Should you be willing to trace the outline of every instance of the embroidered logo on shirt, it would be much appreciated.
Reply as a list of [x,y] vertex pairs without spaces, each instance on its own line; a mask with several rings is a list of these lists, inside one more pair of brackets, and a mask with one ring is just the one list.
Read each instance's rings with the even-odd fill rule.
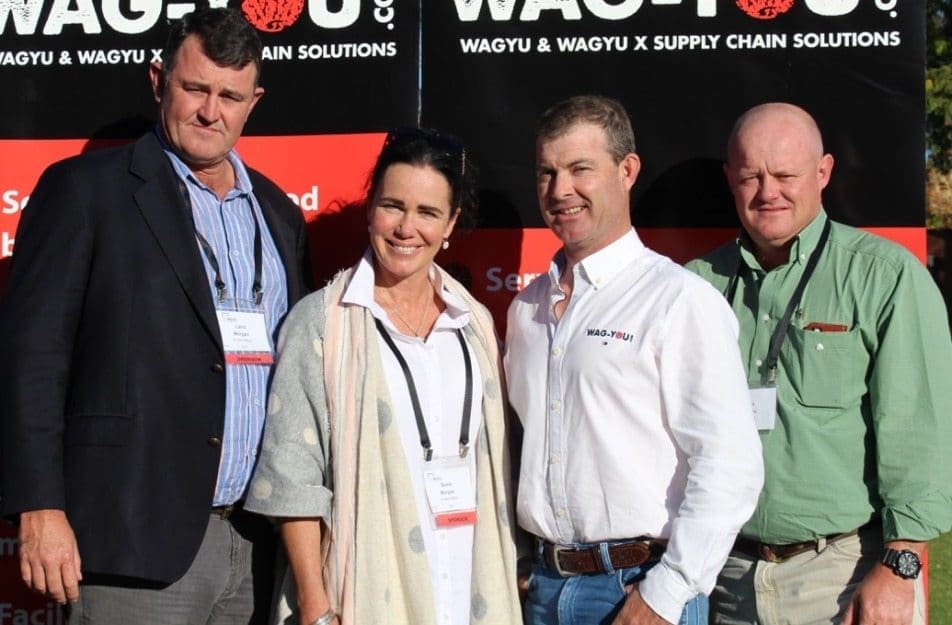
[[613,330],[593,328],[588,328],[586,331],[586,336],[592,337],[607,338],[629,342],[633,342],[635,337],[633,333],[617,330]]

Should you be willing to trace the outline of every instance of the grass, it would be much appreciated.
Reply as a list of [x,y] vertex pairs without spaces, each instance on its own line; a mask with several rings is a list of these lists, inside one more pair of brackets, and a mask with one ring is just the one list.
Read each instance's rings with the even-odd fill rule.
[[952,625],[952,533],[947,533],[929,544],[929,625]]

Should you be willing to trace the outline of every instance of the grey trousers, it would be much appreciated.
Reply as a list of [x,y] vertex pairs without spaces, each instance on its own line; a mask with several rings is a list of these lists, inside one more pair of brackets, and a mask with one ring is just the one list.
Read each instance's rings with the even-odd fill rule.
[[84,576],[79,601],[69,607],[68,625],[266,625],[269,619],[273,582],[276,535],[269,521],[252,513],[238,512],[226,520],[213,513],[198,553],[185,575],[171,585],[161,587],[137,579],[89,574]]

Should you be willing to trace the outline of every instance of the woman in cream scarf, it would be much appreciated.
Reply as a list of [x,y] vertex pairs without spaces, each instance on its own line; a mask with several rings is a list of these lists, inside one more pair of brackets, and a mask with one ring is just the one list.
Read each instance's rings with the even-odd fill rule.
[[281,591],[279,618],[296,613],[301,625],[441,624],[464,625],[503,625],[520,623],[503,383],[496,337],[488,311],[432,260],[445,247],[460,214],[473,206],[473,190],[463,147],[454,139],[428,130],[405,129],[389,133],[368,185],[369,248],[360,262],[293,307],[282,331],[261,453],[244,507],[279,519],[291,571]]

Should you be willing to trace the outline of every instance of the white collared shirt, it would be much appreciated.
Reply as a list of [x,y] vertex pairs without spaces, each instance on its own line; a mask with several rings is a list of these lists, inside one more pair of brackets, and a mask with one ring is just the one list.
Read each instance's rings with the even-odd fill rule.
[[[455,331],[469,324],[470,315],[468,305],[442,286],[438,272],[431,268],[430,278],[446,307],[425,339],[406,335],[399,332],[383,309],[374,300],[374,272],[369,249],[359,264],[342,298],[342,302],[365,306],[382,322],[407,363],[412,375],[435,457],[458,456],[465,381],[463,354]],[[424,462],[423,451],[405,376],[397,359],[378,332],[378,346],[394,411],[393,420],[398,427],[414,491],[423,547],[428,557],[437,625],[470,625],[472,557],[474,525],[437,530],[433,527],[423,481]],[[482,378],[475,355],[467,344],[473,368],[472,401],[468,459],[474,485],[476,480],[477,435],[481,426]]]
[[537,277],[515,300],[509,310],[505,361],[510,401],[525,427],[517,509],[519,522],[527,531],[555,543],[596,542],[645,536],[669,538],[667,552],[639,588],[648,604],[665,619],[676,623],[685,603],[698,593],[709,593],[740,528],[753,511],[763,479],[761,451],[737,344],[738,324],[722,295],[696,276],[644,246],[633,231],[575,265],[572,296],[559,322],[552,314],[553,304],[564,297],[558,284],[565,257],[557,255],[548,274]]

